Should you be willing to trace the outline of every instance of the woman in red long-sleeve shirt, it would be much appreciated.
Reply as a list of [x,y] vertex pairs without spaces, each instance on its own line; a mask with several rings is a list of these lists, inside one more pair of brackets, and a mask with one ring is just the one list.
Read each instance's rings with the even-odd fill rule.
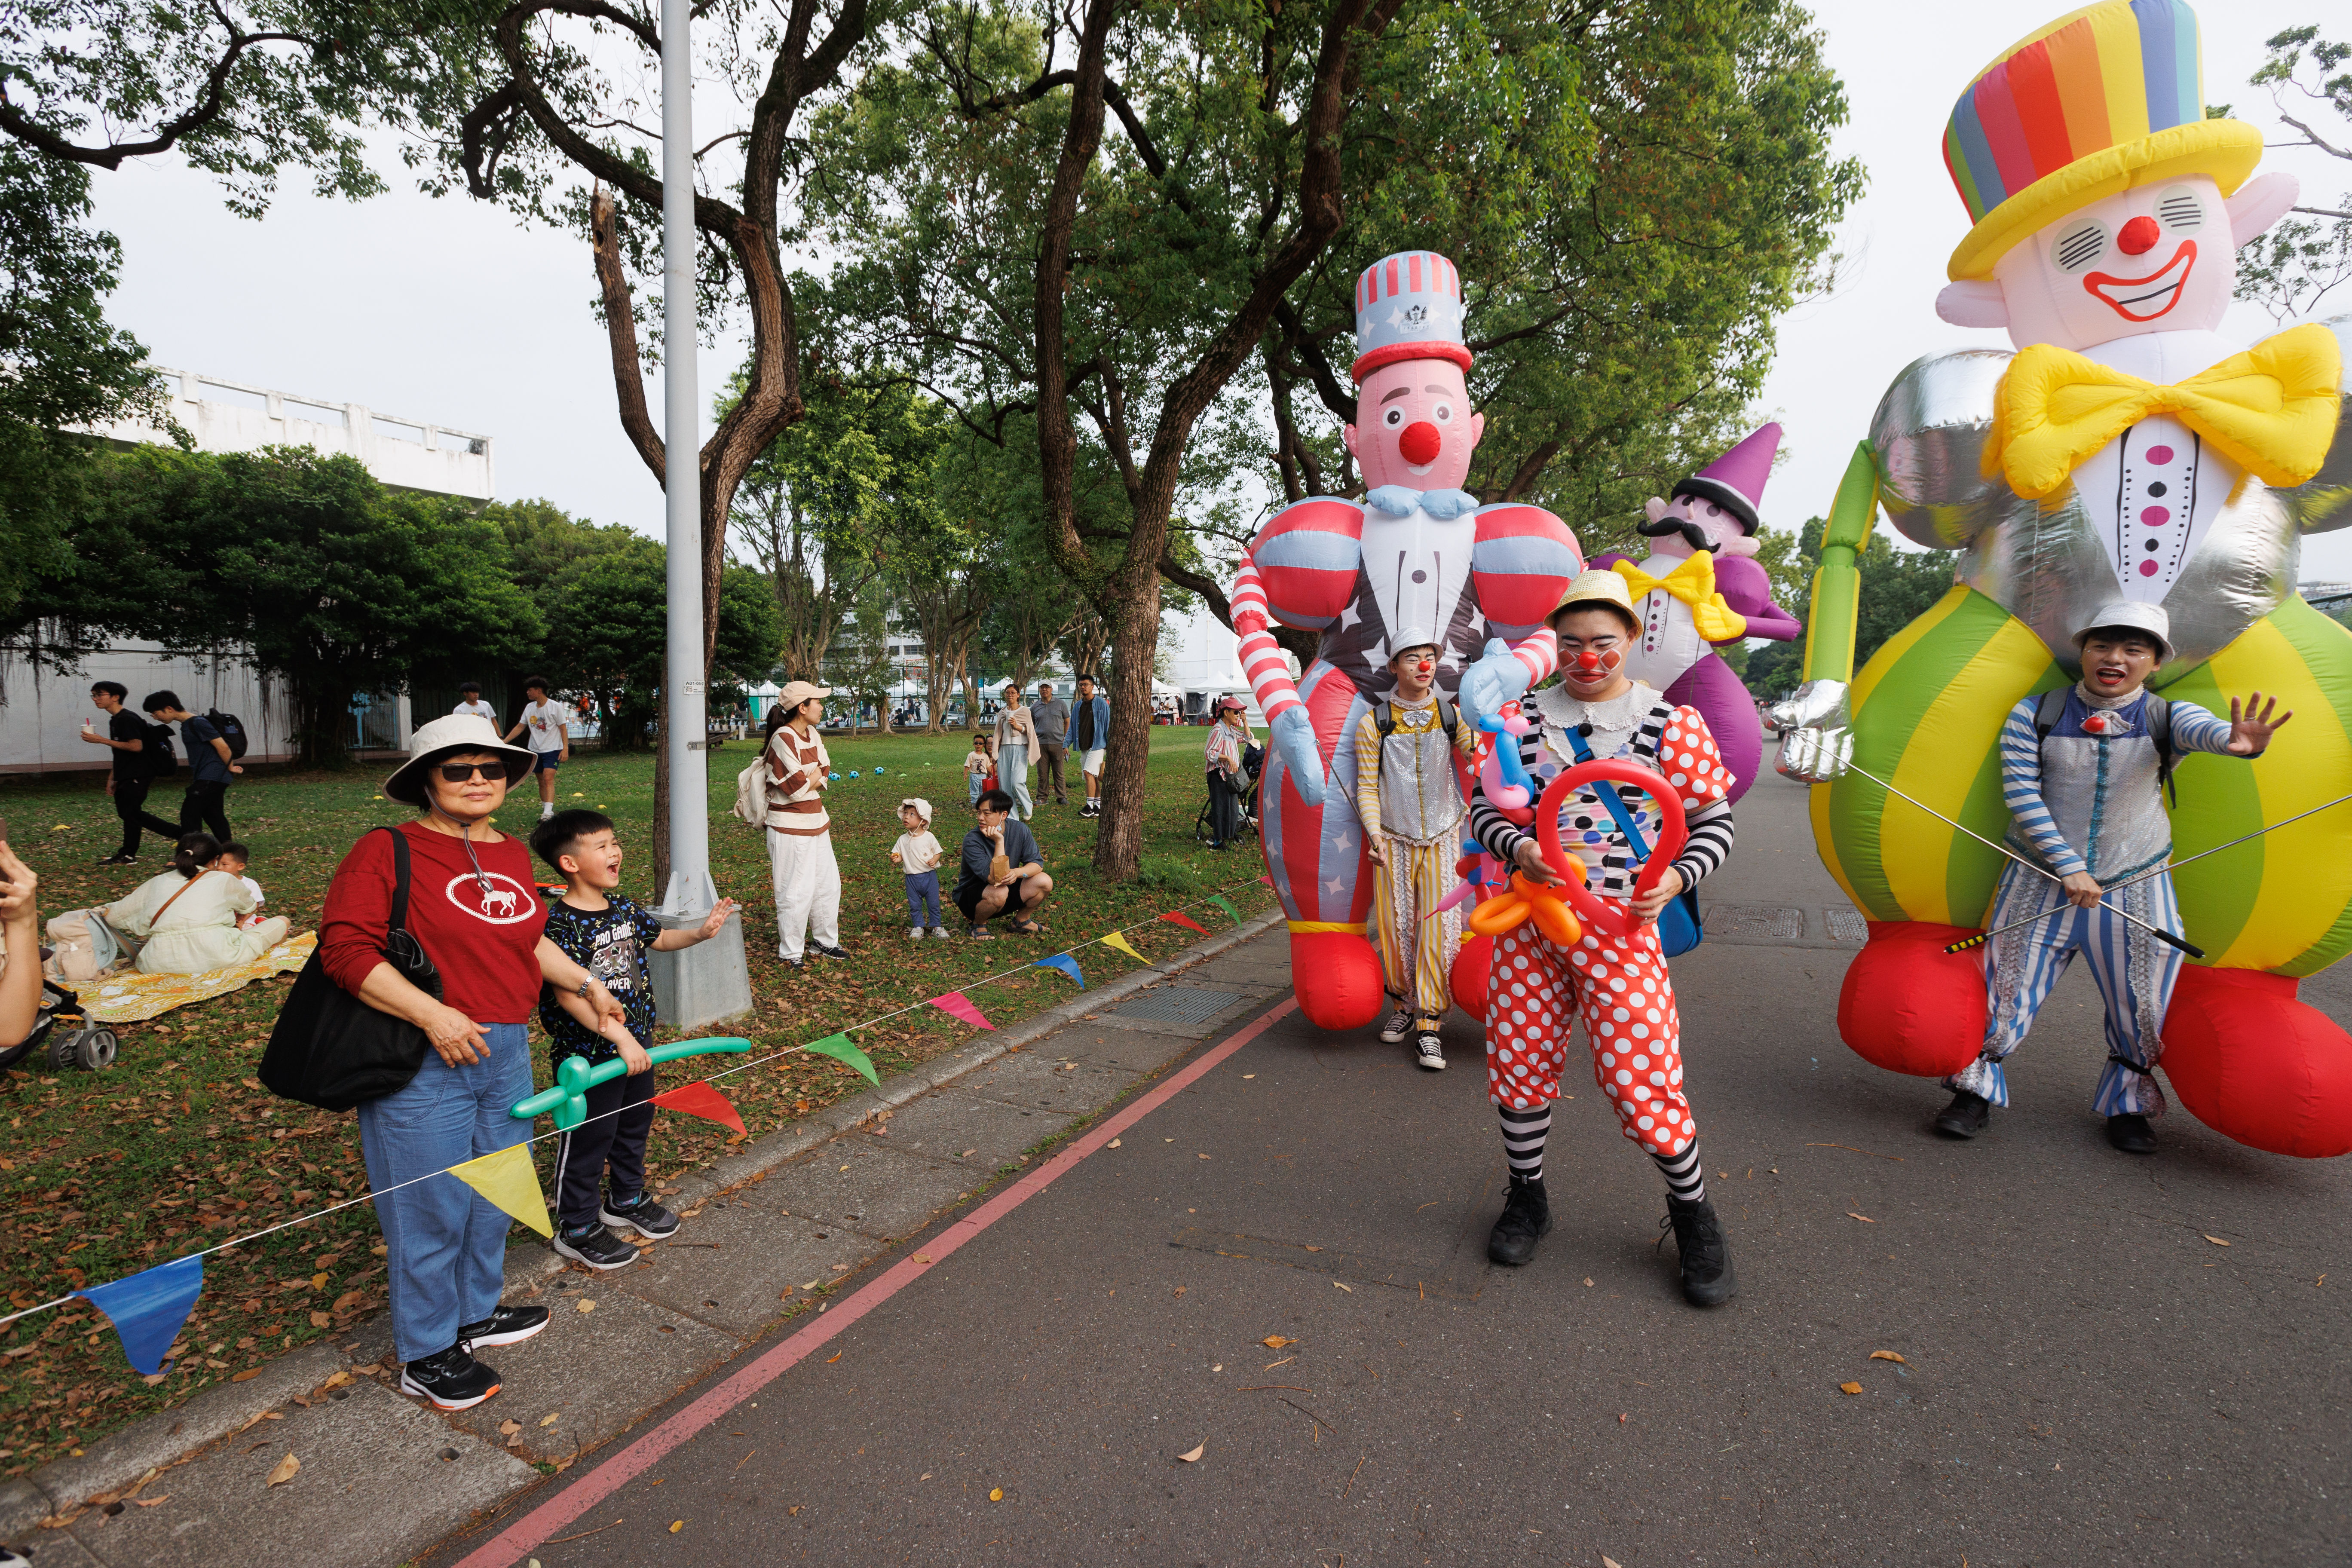
[[[449,1410],[467,1408],[499,1392],[498,1373],[474,1358],[474,1349],[526,1340],[548,1323],[548,1309],[499,1303],[509,1216],[457,1178],[416,1180],[526,1141],[530,1129],[508,1110],[533,1089],[527,1029],[543,982],[576,992],[618,1019],[621,1006],[590,974],[542,935],[545,918],[525,843],[489,825],[511,784],[531,769],[531,752],[502,743],[488,720],[452,714],[415,731],[406,762],[383,786],[385,796],[420,808],[416,820],[365,836],[342,861],[328,891],[320,928],[320,962],[332,979],[369,1005],[417,1025],[433,1047],[409,1086],[358,1107],[362,1148],[385,1242],[395,1352],[404,1363],[402,1389]],[[416,988],[383,957],[397,877],[391,832],[405,840],[411,866],[405,925],[435,964],[443,984],[439,1000]]]

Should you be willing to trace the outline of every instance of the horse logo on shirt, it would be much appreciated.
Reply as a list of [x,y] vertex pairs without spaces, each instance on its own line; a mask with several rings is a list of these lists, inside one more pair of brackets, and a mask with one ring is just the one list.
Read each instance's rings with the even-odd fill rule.
[[473,917],[493,924],[515,923],[531,917],[537,907],[529,889],[499,873],[486,872],[480,880],[470,870],[451,878],[444,892],[453,905]]

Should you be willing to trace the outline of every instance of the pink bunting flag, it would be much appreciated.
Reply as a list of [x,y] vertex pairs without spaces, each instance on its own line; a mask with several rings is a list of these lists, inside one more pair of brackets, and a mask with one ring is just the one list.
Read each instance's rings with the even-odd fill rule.
[[1272,877],[1261,875],[1257,879],[1263,884],[1270,888],[1275,886]]
[[693,1081],[654,1096],[652,1103],[656,1106],[730,1126],[739,1134],[745,1134],[747,1131],[739,1112],[724,1094],[707,1081]]
[[1161,913],[1158,919],[1192,930],[1202,934],[1208,934],[1204,928],[1181,912],[1172,910]]
[[994,1027],[971,1001],[960,991],[943,994],[929,999],[929,1004],[954,1016],[982,1028],[991,1029]]

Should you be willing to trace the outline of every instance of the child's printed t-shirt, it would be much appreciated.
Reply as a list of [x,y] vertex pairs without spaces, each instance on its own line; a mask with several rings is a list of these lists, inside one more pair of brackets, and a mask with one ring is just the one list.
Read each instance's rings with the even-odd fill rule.
[[900,857],[899,865],[905,874],[911,876],[937,869],[943,860],[943,849],[936,837],[927,829],[919,833],[904,834],[893,844],[892,851]]
[[992,770],[991,761],[975,748],[966,755],[963,765],[967,774],[985,777]]
[[[641,1045],[650,1046],[657,1020],[646,957],[663,928],[653,915],[630,900],[614,895],[607,910],[580,910],[559,898],[551,902],[545,933],[563,952],[590,972],[622,1004],[626,1027]],[[614,1042],[583,1027],[560,1003],[551,986],[541,986],[541,1021],[551,1037],[551,1061],[557,1064],[572,1055],[582,1056],[593,1065],[619,1055]]]

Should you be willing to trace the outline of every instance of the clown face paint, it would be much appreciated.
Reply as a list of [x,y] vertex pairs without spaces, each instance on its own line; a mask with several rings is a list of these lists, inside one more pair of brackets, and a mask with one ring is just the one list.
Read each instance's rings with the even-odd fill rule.
[[1472,411],[1462,370],[1449,360],[1408,360],[1381,367],[1370,373],[1358,389],[1357,423],[1343,427],[1344,437],[1370,488],[1393,484],[1418,490],[1459,489],[1466,478],[1472,453],[1483,431],[1483,416]]
[[2231,221],[2212,177],[2193,175],[2126,192],[2076,210],[2011,249],[1995,268],[2012,341],[2021,348],[2040,342],[2081,350],[2137,333],[2216,330],[2231,299],[2237,271]]
[[1611,609],[1579,609],[1559,616],[1554,623],[1562,683],[1570,695],[1582,701],[1604,700],[1618,694],[1628,683],[1622,672],[1632,637],[1622,616]]

